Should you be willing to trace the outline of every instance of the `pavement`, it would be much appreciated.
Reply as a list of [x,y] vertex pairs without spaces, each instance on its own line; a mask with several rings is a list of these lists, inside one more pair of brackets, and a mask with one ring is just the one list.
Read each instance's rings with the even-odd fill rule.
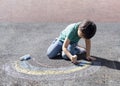
[[[120,8],[120,1],[116,0],[71,0],[68,1],[64,0],[59,1],[59,0],[14,0],[8,1],[10,0],[0,0],[0,7],[0,86],[119,86],[120,84],[120,45],[120,10],[117,8]],[[47,49],[54,39],[59,36],[60,32],[69,24],[73,22],[77,22],[87,18],[94,21],[97,25],[97,31],[96,35],[92,39],[92,44],[91,55],[95,57],[97,60],[89,63],[82,66],[75,65],[68,61],[62,59],[58,59],[52,60],[47,58],[46,53]],[[20,57],[25,55],[30,54],[31,59],[26,60],[24,61],[20,61]],[[81,46],[85,46],[83,38],[79,43]],[[83,60],[79,60],[79,62],[83,62]]]
[[[119,37],[120,31],[119,26],[120,28],[120,23],[97,23],[97,31],[96,35],[92,38],[92,46],[91,55],[92,55],[97,58],[97,62],[96,60],[93,65],[89,65],[82,67],[77,66],[73,65],[70,61],[66,61],[62,59],[57,59],[53,60],[49,59],[46,55],[46,51],[48,47],[54,39],[55,38],[59,36],[59,33],[70,23],[0,23],[0,60],[0,86],[119,86],[120,84],[120,80],[119,82],[120,76],[120,50],[119,52],[120,46],[120,41]],[[28,61],[21,61],[18,59],[22,56],[27,54],[31,54],[31,59],[27,60]],[[84,46],[84,41],[82,38],[79,43],[80,45]]]

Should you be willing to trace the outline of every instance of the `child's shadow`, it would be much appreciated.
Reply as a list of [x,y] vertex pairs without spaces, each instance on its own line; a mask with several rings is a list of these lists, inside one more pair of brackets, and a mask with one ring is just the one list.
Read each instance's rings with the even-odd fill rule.
[[92,57],[96,58],[96,61],[101,62],[101,66],[103,66],[113,69],[120,70],[120,62],[112,60],[110,60],[98,57],[94,56]]
[[[91,56],[97,59],[94,61],[99,62],[102,64],[100,65],[94,64],[94,66],[105,66],[112,69],[120,70],[120,62],[112,60],[105,59],[100,57],[95,56]],[[59,57],[56,57],[56,61],[57,60],[60,59],[58,60],[62,59],[60,55]],[[77,60],[81,60],[81,59],[86,60],[84,56],[82,57],[84,58],[79,59]],[[68,59],[67,61],[69,61]]]

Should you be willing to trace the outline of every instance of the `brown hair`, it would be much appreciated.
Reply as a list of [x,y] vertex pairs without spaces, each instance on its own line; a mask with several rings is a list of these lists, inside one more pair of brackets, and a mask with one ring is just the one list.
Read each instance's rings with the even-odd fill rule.
[[89,20],[83,20],[83,21],[79,26],[80,29],[86,39],[90,39],[91,38],[95,35],[96,31],[96,24],[93,22]]

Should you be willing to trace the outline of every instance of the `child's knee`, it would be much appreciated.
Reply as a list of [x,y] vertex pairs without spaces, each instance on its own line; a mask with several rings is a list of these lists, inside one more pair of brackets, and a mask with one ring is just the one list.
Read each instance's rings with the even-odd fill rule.
[[82,48],[78,48],[80,49],[80,54],[86,54],[86,49]]
[[82,54],[86,55],[86,50],[84,50],[86,49],[82,50]]
[[47,55],[49,59],[53,59],[55,57],[51,54],[53,53],[47,52]]

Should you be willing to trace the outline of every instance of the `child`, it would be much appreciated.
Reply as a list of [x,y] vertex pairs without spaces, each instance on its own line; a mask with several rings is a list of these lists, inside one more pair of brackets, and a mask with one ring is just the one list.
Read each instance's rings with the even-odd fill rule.
[[[90,39],[95,35],[96,31],[96,27],[95,23],[89,20],[83,20],[82,22],[74,23],[67,26],[61,33],[58,39],[54,40],[50,46],[49,47],[47,51],[47,55],[50,59],[54,59],[55,58],[59,55],[62,55],[62,58],[71,60],[71,62],[76,63],[78,58],[82,58],[80,56],[80,54],[83,55],[81,54],[86,53],[86,59],[89,60],[95,60],[95,58],[91,57],[90,54],[91,45],[91,41]],[[82,47],[78,45],[78,41],[82,38],[85,39],[86,48],[82,48]]]

